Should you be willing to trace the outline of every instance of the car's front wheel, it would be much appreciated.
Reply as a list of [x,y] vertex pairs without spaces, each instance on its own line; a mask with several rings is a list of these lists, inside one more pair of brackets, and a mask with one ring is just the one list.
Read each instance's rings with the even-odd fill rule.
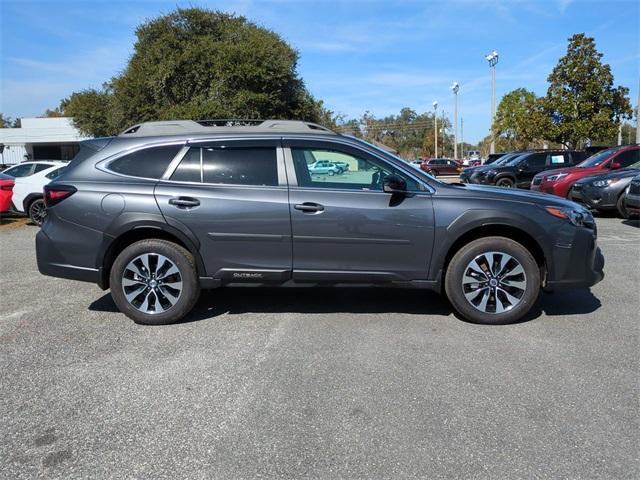
[[199,292],[197,273],[193,256],[184,248],[172,242],[158,239],[149,239],[134,243],[126,248],[117,256],[110,273],[110,284],[112,297],[119,310],[137,323],[151,325],[161,325],[173,323],[182,319],[191,311],[197,300]]
[[629,218],[629,213],[625,205],[625,193],[623,192],[618,199],[616,206],[616,209],[618,214],[621,218],[625,219]]
[[33,223],[38,226],[41,226],[46,216],[46,206],[42,198],[39,198],[31,202],[28,209],[28,214],[32,222]]
[[473,322],[487,324],[503,324],[518,321],[531,309],[537,298],[540,286],[540,270],[531,253],[522,245],[510,239],[502,237],[486,237],[471,242],[460,249],[453,257],[447,268],[445,280],[445,291],[455,310],[463,317]]
[[511,178],[505,177],[497,180],[496,185],[497,186],[507,188],[513,188],[515,187],[515,183]]

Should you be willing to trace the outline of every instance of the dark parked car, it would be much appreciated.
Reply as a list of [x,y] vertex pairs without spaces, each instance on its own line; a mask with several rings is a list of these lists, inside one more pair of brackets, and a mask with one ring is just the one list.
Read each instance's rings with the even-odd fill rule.
[[430,159],[423,162],[420,168],[426,172],[434,176],[443,175],[458,175],[463,169],[461,163],[451,159],[438,158],[436,159]]
[[504,164],[518,156],[524,152],[513,152],[505,155],[497,159],[495,159],[489,164],[480,165],[476,166],[471,166],[463,169],[463,170],[460,174],[460,181],[464,183],[476,183],[471,180],[474,175],[478,176],[477,175],[484,170],[488,170],[496,166]]
[[636,217],[640,216],[640,174],[639,176],[634,177],[627,188],[625,195],[625,200],[624,202],[625,208],[630,217]]
[[520,155],[510,161],[485,170],[471,183],[476,183],[500,186],[510,188],[529,188],[535,175],[543,171],[560,167],[561,166],[571,166],[581,162],[584,158],[584,152],[561,150],[545,150],[543,151],[535,151]]
[[612,171],[604,174],[587,177],[576,182],[570,192],[569,198],[574,201],[582,202],[590,208],[600,211],[607,211],[616,210],[619,215],[623,218],[628,218],[628,213],[625,206],[625,192],[634,177],[640,174],[640,161],[627,168]]
[[[38,268],[43,274],[97,283],[103,289],[110,288],[116,306],[137,323],[164,324],[181,320],[193,307],[201,290],[230,285],[316,285],[371,284],[444,291],[457,312],[468,320],[485,323],[505,323],[520,320],[535,303],[541,287],[549,290],[590,286],[603,279],[604,260],[596,244],[596,227],[589,210],[563,199],[520,191],[442,183],[378,147],[310,123],[272,120],[249,126],[211,127],[191,121],[153,122],[137,125],[114,137],[82,141],[80,151],[65,172],[44,189],[48,213],[36,240]],[[354,167],[348,176],[310,175],[309,164],[327,157],[327,152],[338,153]]]

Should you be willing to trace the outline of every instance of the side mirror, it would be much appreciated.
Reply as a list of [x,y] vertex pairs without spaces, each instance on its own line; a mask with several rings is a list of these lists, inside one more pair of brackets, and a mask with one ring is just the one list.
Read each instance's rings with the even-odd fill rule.
[[397,175],[386,175],[383,180],[383,190],[385,193],[396,194],[405,194],[407,189],[406,181],[401,177]]
[[612,162],[610,166],[610,169],[617,169],[621,168],[621,164],[618,162]]

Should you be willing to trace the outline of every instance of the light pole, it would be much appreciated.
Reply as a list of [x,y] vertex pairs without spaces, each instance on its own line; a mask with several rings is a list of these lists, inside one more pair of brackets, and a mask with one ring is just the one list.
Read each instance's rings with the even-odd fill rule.
[[438,158],[438,143],[437,116],[437,110],[438,102],[434,100],[433,104],[434,112],[434,131],[435,149],[435,153],[434,158]]
[[639,81],[639,86],[637,104],[636,109],[637,107],[636,114],[636,136],[635,143],[640,143],[640,83]]
[[495,50],[485,56],[485,58],[489,63],[492,73],[492,93],[491,116],[491,126],[490,128],[491,136],[490,153],[495,153],[495,141],[493,129],[493,125],[495,117],[496,106],[495,105],[496,100],[495,85],[496,78],[495,67],[498,62],[499,55]]
[[461,157],[463,161],[464,159],[464,145],[463,126],[463,118],[460,119],[461,145]]
[[455,124],[454,133],[454,159],[458,160],[458,149],[457,151],[458,143],[458,96],[459,86],[458,82],[453,82],[451,89],[453,92],[455,97],[454,108],[454,120]]

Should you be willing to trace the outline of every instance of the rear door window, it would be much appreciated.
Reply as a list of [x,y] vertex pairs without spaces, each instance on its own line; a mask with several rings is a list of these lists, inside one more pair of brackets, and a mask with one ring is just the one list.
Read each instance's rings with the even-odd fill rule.
[[171,181],[190,182],[200,182],[212,184],[224,184],[262,186],[278,186],[277,160],[276,149],[272,147],[223,148],[219,147],[192,147],[171,176]]
[[56,178],[62,174],[66,167],[61,167],[52,171],[45,175],[46,178],[51,179],[51,180]]
[[183,146],[180,145],[170,145],[166,146],[161,146],[144,148],[119,158],[109,163],[108,169],[114,172],[130,176],[156,179],[160,179],[164,174],[170,163]]
[[544,167],[546,163],[547,159],[547,153],[537,153],[529,156],[524,159],[529,169],[534,168]]

